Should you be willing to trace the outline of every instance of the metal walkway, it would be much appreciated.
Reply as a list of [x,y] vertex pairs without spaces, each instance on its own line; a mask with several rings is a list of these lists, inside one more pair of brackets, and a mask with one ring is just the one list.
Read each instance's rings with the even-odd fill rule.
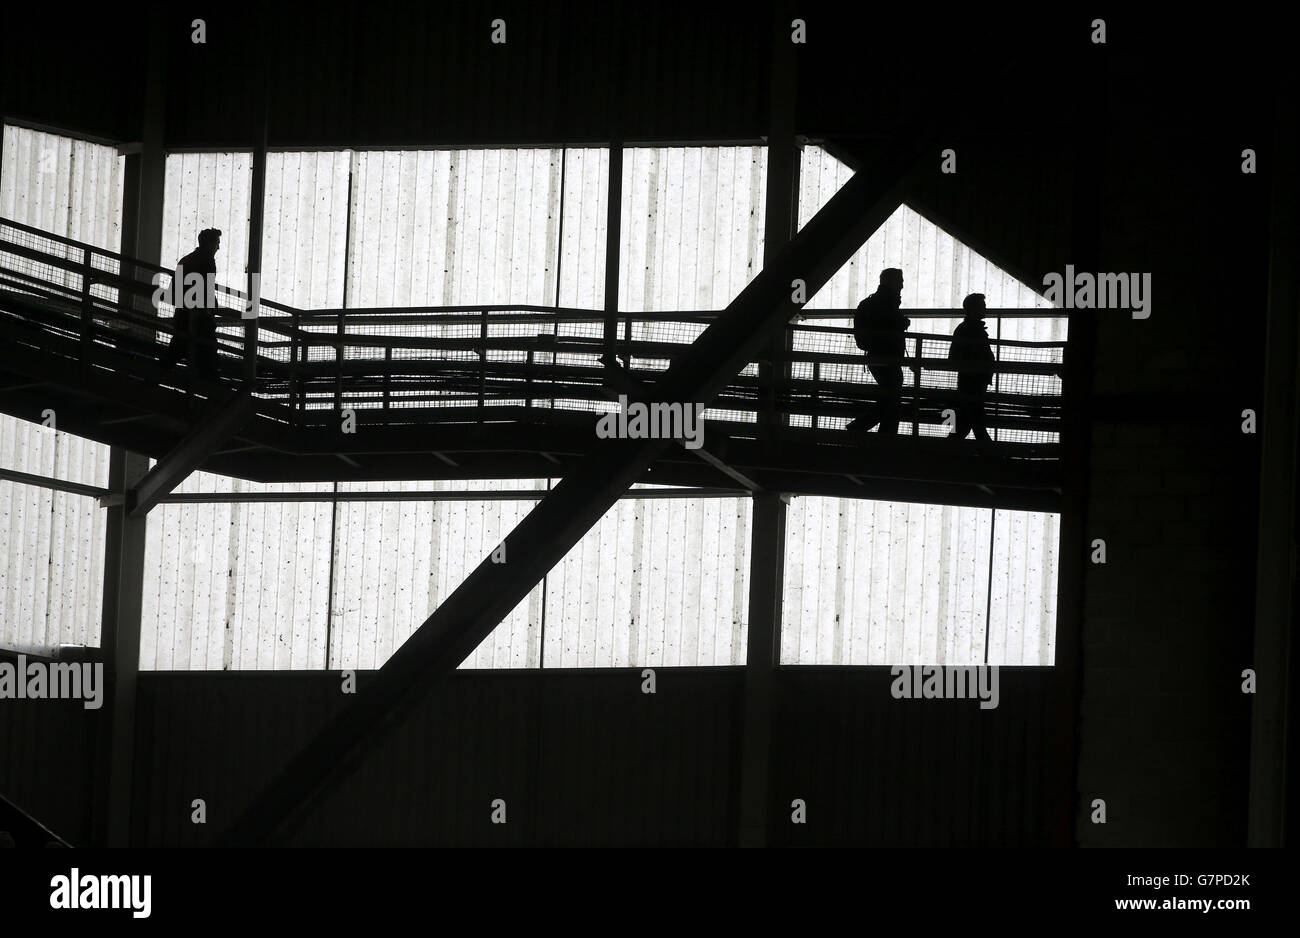
[[[59,429],[163,459],[191,435],[196,417],[245,382],[252,396],[251,416],[197,459],[202,469],[263,481],[558,477],[595,447],[594,420],[628,386],[652,393],[656,382],[719,314],[713,311],[619,314],[616,370],[605,364],[605,319],[602,311],[513,306],[455,308],[302,310],[261,298],[255,319],[240,319],[249,302],[242,291],[218,285],[216,302],[229,316],[218,323],[218,347],[224,383],[204,383],[185,364],[169,369],[158,362],[172,333],[172,306],[156,294],[170,285],[171,271],[0,218],[0,411],[38,422],[46,408],[56,411]],[[942,412],[956,401],[948,335],[908,333],[910,385],[904,389],[901,436],[858,435],[841,429],[877,394],[846,321],[853,311],[816,311],[818,323],[800,322],[787,327],[787,356],[771,395],[761,396],[756,362],[730,380],[705,411],[705,459],[677,446],[655,461],[644,481],[686,486],[735,486],[740,478],[770,490],[1057,510],[1064,342],[996,341],[997,379],[988,399],[989,428],[998,442],[982,454],[942,438]],[[960,310],[907,310],[913,320],[960,317]],[[989,310],[989,317],[1043,316],[1043,311]]]

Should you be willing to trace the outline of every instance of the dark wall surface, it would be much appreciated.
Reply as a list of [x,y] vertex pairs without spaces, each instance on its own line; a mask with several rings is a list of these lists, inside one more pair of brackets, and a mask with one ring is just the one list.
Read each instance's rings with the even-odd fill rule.
[[0,700],[0,794],[23,812],[69,843],[80,846],[89,843],[91,832],[93,782],[95,773],[95,732],[107,710],[86,711],[81,700]]
[[138,139],[143,110],[146,59],[149,53],[148,14],[143,8],[77,6],[73,8],[37,4],[7,5],[0,14],[0,110],[7,119],[21,119],[111,140]]
[[[640,669],[579,672],[457,672],[316,805],[288,842],[300,845],[724,845],[732,838],[736,755],[734,745],[741,676],[736,669],[697,670],[657,669],[657,694],[642,694]],[[345,699],[338,674],[158,674],[142,677],[140,721],[142,741],[135,812],[136,843],[152,845],[200,844],[222,827]],[[191,802],[204,797],[208,806],[208,827],[191,824]],[[506,824],[492,824],[492,801],[505,800]],[[362,673],[357,684],[361,694],[372,675]]]
[[[738,669],[657,669],[657,693],[642,694],[640,669],[580,672],[458,672],[312,811],[289,841],[300,845],[734,845],[739,795],[738,728],[743,676]],[[787,669],[780,674],[771,795],[774,842],[792,845],[1030,845],[1050,842],[1045,741],[1060,730],[1044,715],[1051,670],[1003,671],[998,709],[981,710],[977,701],[894,700],[888,669],[845,669]],[[142,676],[135,842],[150,845],[198,844],[232,816],[343,699],[336,674],[157,674]],[[808,824],[791,824],[789,803],[796,797],[808,803]],[[208,827],[191,824],[192,799],[206,799]],[[494,798],[506,800],[507,824],[490,823]]]
[[[1081,801],[1080,843],[1101,845],[1224,846],[1245,843],[1251,698],[1242,692],[1242,669],[1252,667],[1259,483],[1258,434],[1243,432],[1243,410],[1261,413],[1269,175],[1242,175],[1240,149],[1190,130],[1177,135],[1133,132],[1109,145],[1097,180],[1102,207],[1100,269],[1151,272],[1153,297],[1150,319],[1138,321],[1116,313],[1098,315],[1087,536],[1106,539],[1107,562],[1086,566],[1083,638],[1083,697],[1079,778]],[[1108,819],[1104,826],[1087,820],[1092,799],[1106,800]],[[1267,129],[1254,136],[1261,154],[1270,150]]]

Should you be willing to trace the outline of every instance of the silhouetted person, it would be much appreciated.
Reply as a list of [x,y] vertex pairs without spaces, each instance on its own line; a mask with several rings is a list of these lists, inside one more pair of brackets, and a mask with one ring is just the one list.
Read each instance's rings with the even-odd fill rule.
[[965,319],[955,328],[948,358],[957,363],[957,386],[959,395],[956,408],[956,429],[951,438],[955,441],[963,440],[973,431],[978,442],[990,442],[985,409],[985,394],[993,379],[995,358],[983,318],[985,314],[985,295],[973,292],[964,299]]
[[877,290],[860,303],[854,321],[854,333],[858,346],[866,352],[868,367],[878,387],[877,401],[868,407],[863,415],[850,422],[847,429],[856,432],[867,432],[878,424],[880,434],[897,434],[901,405],[901,391],[903,384],[903,370],[901,362],[905,353],[904,334],[911,321],[900,312],[903,272],[896,267],[881,271]]
[[173,367],[182,357],[186,358],[197,375],[213,379],[218,379],[216,335],[215,256],[220,248],[221,230],[209,228],[200,232],[198,247],[179,261],[172,280],[174,315],[174,333],[161,363]]

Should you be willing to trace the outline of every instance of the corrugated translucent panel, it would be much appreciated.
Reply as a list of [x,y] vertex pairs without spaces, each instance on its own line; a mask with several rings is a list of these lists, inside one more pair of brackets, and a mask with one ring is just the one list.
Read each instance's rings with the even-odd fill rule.
[[[343,502],[305,501],[162,504],[148,516],[141,661],[144,669],[230,669],[379,668],[536,503],[529,501]],[[539,664],[540,586],[466,661],[465,667],[525,667]],[[177,493],[325,493],[334,491],[334,483],[257,483],[197,472],[176,489]],[[476,480],[472,481],[341,483],[339,492],[536,490],[537,480]]]
[[563,224],[560,242],[560,269],[558,305],[562,307],[599,310],[604,308],[604,299],[609,179],[609,150],[593,149],[567,149],[564,154]]
[[751,504],[749,499],[673,499],[621,499],[547,576],[545,659],[546,667],[595,667],[737,665],[745,663]]
[[[98,646],[103,579],[105,516],[94,499],[10,482],[0,482],[0,646],[47,650],[64,643]],[[0,418],[0,465],[23,472],[98,486],[107,486],[108,447],[3,414]]]
[[1002,510],[972,508],[811,497],[792,498],[787,523],[786,575],[781,657],[784,664],[946,664],[1053,665],[1060,515]]
[[0,216],[114,252],[119,252],[124,161],[114,148],[67,137],[6,125],[3,131],[3,151],[0,164]]
[[249,230],[252,157],[250,153],[186,153],[169,155],[166,160],[161,265],[172,269],[181,258],[196,248],[198,232],[209,227],[222,230],[221,248],[216,258],[218,283],[241,290],[245,289]]
[[559,149],[391,151],[357,153],[353,155],[352,220],[347,297],[349,307],[438,306],[491,304],[555,304],[558,248],[561,163]]
[[788,513],[781,663],[862,665],[983,663],[989,567],[989,509],[813,497],[793,497]]
[[[93,499],[7,482],[0,483],[0,645],[46,651],[62,643],[98,646],[103,582],[104,515]],[[112,148],[66,137],[5,125],[0,153],[0,216],[112,251],[119,251],[124,159]],[[107,486],[109,447],[45,427],[0,414],[0,466],[89,485]]]
[[[159,505],[148,514],[140,667],[148,669],[296,669],[325,667],[326,613],[329,594],[331,505],[325,502]],[[262,491],[330,490],[329,483],[297,483],[290,486],[259,486]],[[226,491],[243,491],[247,483],[225,478]]]
[[[334,593],[330,643],[330,668],[378,668],[415,631],[536,505],[534,501],[353,502],[339,504],[334,545]],[[540,659],[541,586],[534,589],[480,645],[461,667],[500,668],[537,667]],[[341,483],[339,491],[416,490],[454,489],[449,483],[411,481],[399,483]],[[536,489],[538,481],[512,483],[511,488]],[[462,483],[453,490],[471,490]]]
[[[949,306],[958,312],[965,296],[973,292],[984,292],[988,307],[1052,309],[1050,302],[906,206],[902,204],[889,218],[806,305],[805,310],[853,308],[877,288],[880,271],[891,266],[904,270],[903,307],[937,308]],[[805,146],[800,166],[799,227],[803,227],[853,175],[852,170],[817,146]],[[912,327],[918,331],[950,333],[962,316],[957,312],[953,320],[927,320]]]
[[994,529],[988,663],[1000,665],[1053,665],[1054,657],[1060,518],[1059,514],[997,510]]
[[267,155],[262,266],[262,295],[279,303],[300,308],[337,308],[343,305],[347,242],[348,190],[352,156],[351,152],[274,152]]
[[0,466],[19,471],[87,485],[106,487],[108,483],[109,447],[95,442],[8,415],[0,415]]
[[46,652],[64,643],[98,647],[100,637],[104,556],[105,516],[94,499],[0,480],[0,647]]
[[767,151],[764,147],[630,148],[624,151],[622,191],[619,310],[625,312],[724,309],[762,267]]

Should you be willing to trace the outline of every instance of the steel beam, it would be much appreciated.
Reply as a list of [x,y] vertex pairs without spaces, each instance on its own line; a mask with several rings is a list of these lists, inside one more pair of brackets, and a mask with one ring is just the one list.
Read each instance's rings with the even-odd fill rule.
[[699,459],[744,487],[749,493],[762,491],[763,487],[753,479],[736,469],[701,446],[696,449],[688,451],[693,453]]
[[[1049,800],[1047,840],[1053,846],[1076,846],[1083,816],[1078,788],[1079,723],[1082,704],[1084,611],[1089,561],[1088,515],[1092,442],[1094,349],[1096,342],[1096,318],[1083,316],[1071,320],[1062,378],[1061,494],[1055,663],[1049,701],[1049,721],[1061,729],[1052,735],[1044,763],[1047,768],[1044,785]],[[1083,270],[1102,270],[1102,221],[1100,207],[1106,147],[1103,133],[1078,142],[1073,159],[1073,214],[1070,238],[1070,255]],[[1103,102],[1109,100],[1109,80],[1104,66],[1098,75],[1076,57],[1077,78]]]
[[41,822],[0,794],[0,831],[12,838],[6,846],[22,848],[49,847],[70,847],[74,845],[52,831]]
[[[353,764],[426,695],[436,678],[453,671],[650,466],[673,442],[653,439],[596,441],[593,451],[506,537],[508,563],[483,562],[391,657],[368,688],[333,718],[249,804],[240,817],[216,838],[223,845],[259,843],[293,827],[327,785]],[[917,153],[895,149],[875,172],[861,172],[849,181],[727,308],[655,385],[656,398],[666,403],[708,402],[791,319],[791,280],[805,279],[810,294],[820,289],[897,206],[903,180]]]
[[[646,384],[635,377],[612,356],[606,360],[607,374],[605,384],[602,389],[609,398],[614,399],[614,391],[618,391],[629,400],[629,405],[634,402],[645,403],[650,400]],[[685,450],[751,492],[759,491],[763,488],[752,479],[713,453],[707,445],[701,445],[694,449],[685,446],[685,441],[679,441]]]
[[[159,499],[160,504],[308,503],[394,502],[495,501],[539,501],[547,495],[547,490],[507,490],[469,491],[427,490],[417,491],[405,490],[338,492],[221,492],[173,494]],[[664,487],[630,489],[622,495],[622,499],[707,498],[735,498],[747,496],[747,490],[715,487]],[[54,484],[42,477],[31,477],[43,480],[31,483],[59,489],[63,483]],[[0,478],[27,475],[0,469]],[[76,494],[92,494],[75,488]],[[107,490],[95,490],[107,494]]]
[[109,489],[102,488],[4,468],[0,468],[0,480],[9,481],[88,497],[103,498],[111,493]]
[[131,518],[143,517],[163,497],[172,491],[224,442],[253,416],[257,404],[251,393],[252,383],[245,383],[241,388],[224,398],[211,400],[208,408],[192,430],[135,485],[127,493],[127,511]]

